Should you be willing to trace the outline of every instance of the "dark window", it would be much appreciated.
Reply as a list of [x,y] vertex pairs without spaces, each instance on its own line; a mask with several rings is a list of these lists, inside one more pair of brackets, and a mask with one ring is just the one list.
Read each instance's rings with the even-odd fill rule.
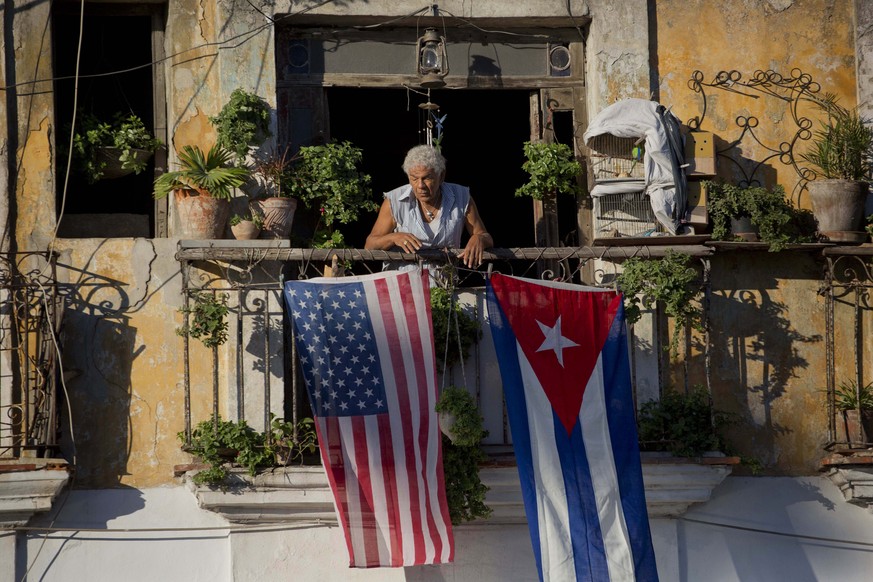
[[[448,161],[446,181],[468,185],[487,227],[500,247],[530,246],[534,245],[533,214],[530,199],[515,198],[514,191],[526,178],[520,167],[524,161],[522,145],[530,137],[528,91],[492,90],[466,90],[462,91],[432,91],[431,100],[440,106],[438,116],[444,116],[442,150]],[[365,169],[373,178],[374,197],[381,203],[381,193],[407,183],[401,167],[406,151],[412,146],[425,142],[424,131],[426,119],[417,104],[427,100],[419,95],[408,95],[404,89],[373,89],[327,88],[327,99],[330,118],[330,136],[336,140],[348,140],[363,149]],[[372,215],[355,227],[348,229],[347,242],[361,248],[376,215]]]
[[65,196],[64,189],[71,124],[77,100],[77,132],[83,127],[81,115],[88,114],[109,122],[116,114],[139,116],[154,135],[155,115],[152,51],[153,31],[160,6],[97,4],[86,4],[78,72],[78,95],[75,89],[76,61],[79,40],[78,5],[56,4],[53,13],[53,38],[55,73],[55,109],[57,133],[57,209],[63,212],[59,234],[68,237],[155,236],[155,205],[152,195],[155,161],[153,156],[144,172],[90,183],[76,164],[72,165]]

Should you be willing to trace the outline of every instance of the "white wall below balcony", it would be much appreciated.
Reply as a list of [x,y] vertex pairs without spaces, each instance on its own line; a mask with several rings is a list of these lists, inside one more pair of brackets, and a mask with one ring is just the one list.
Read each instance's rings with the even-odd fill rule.
[[[100,581],[208,580],[212,582],[246,582],[272,579],[334,581],[534,581],[536,577],[526,524],[469,525],[456,528],[456,562],[451,565],[399,569],[349,570],[341,532],[337,526],[313,523],[269,524],[253,527],[231,525],[212,512],[198,508],[194,497],[184,486],[152,489],[74,490],[52,523],[52,516],[40,517],[30,525],[82,529],[51,532],[46,539],[41,531],[19,532],[15,572],[11,560],[0,559],[0,580],[20,580],[26,568],[31,567],[28,578],[45,582],[77,580]],[[873,514],[845,502],[839,490],[824,476],[796,478],[729,477],[715,490],[711,501],[693,507],[680,519],[653,519],[651,525],[661,580],[673,582],[775,580],[810,582],[820,580],[866,580],[873,569]]]

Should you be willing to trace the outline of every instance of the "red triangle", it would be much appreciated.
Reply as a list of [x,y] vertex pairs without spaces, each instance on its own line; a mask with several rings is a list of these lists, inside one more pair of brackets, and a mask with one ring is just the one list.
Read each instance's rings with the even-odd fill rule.
[[[511,328],[559,419],[569,434],[576,424],[586,386],[604,345],[621,301],[621,295],[613,291],[588,291],[572,289],[494,273],[491,278],[492,287]],[[567,340],[578,345],[561,349],[564,365],[560,364],[556,349],[539,350],[546,338],[540,324],[552,328],[557,324],[559,316],[564,346],[568,346]]]

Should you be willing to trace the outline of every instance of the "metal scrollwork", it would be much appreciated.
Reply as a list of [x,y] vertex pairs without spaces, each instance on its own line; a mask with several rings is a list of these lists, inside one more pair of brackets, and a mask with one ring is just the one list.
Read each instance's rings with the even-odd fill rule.
[[[739,136],[717,152],[720,159],[730,162],[742,175],[739,186],[762,186],[758,174],[761,168],[774,159],[795,171],[799,179],[791,195],[797,204],[808,182],[816,178],[816,172],[811,168],[799,163],[798,146],[812,138],[813,121],[801,113],[801,104],[822,104],[826,99],[820,96],[821,86],[809,75],[794,67],[787,77],[773,70],[757,70],[746,80],[738,70],[718,71],[711,82],[706,82],[704,73],[698,70],[693,72],[687,86],[700,96],[702,103],[701,114],[690,119],[686,124],[694,131],[701,130],[708,111],[707,90],[712,89],[729,92],[755,99],[764,96],[786,101],[794,128],[791,137],[774,146],[763,143],[755,133],[760,121],[756,116],[740,115],[735,118],[735,122],[740,131]],[[748,137],[770,153],[750,166],[742,163],[741,156],[735,155],[741,143]]]
[[0,255],[0,352],[7,363],[15,372],[11,377],[15,382],[13,389],[0,391],[0,456],[20,456],[24,449],[40,451],[56,445],[57,408],[56,397],[57,358],[55,346],[59,329],[62,300],[56,281],[55,254],[29,252]]

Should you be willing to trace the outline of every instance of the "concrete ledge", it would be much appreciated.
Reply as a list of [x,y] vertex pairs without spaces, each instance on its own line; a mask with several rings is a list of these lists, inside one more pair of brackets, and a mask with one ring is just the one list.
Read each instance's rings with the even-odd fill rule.
[[[325,472],[319,465],[276,469],[251,477],[243,470],[236,468],[222,488],[195,485],[191,478],[197,471],[184,472],[183,479],[196,498],[201,508],[218,513],[231,522],[242,523],[269,523],[298,521],[336,523],[333,501]],[[680,516],[691,505],[708,501],[712,492],[730,473],[739,460],[735,457],[709,456],[698,459],[676,458],[657,453],[644,453],[642,466],[649,518]],[[490,519],[477,521],[476,525],[526,524],[519,479],[516,466],[483,466],[479,473],[483,482],[489,489],[485,503],[494,510]]]
[[866,450],[853,452],[837,453],[832,454],[822,460],[819,467],[831,481],[839,488],[847,502],[869,509],[873,508],[873,451]]
[[49,511],[56,496],[68,482],[70,478],[70,471],[66,461],[59,459],[28,459],[13,459],[0,461],[0,528],[8,528],[26,524],[34,514]]
[[195,496],[201,508],[218,513],[231,522],[240,523],[265,523],[299,521],[319,521],[336,524],[337,520],[326,474],[321,466],[305,466],[289,468],[279,468],[251,477],[244,469],[234,469],[223,487],[198,486],[190,479],[197,471],[187,472],[183,477],[186,484]]

